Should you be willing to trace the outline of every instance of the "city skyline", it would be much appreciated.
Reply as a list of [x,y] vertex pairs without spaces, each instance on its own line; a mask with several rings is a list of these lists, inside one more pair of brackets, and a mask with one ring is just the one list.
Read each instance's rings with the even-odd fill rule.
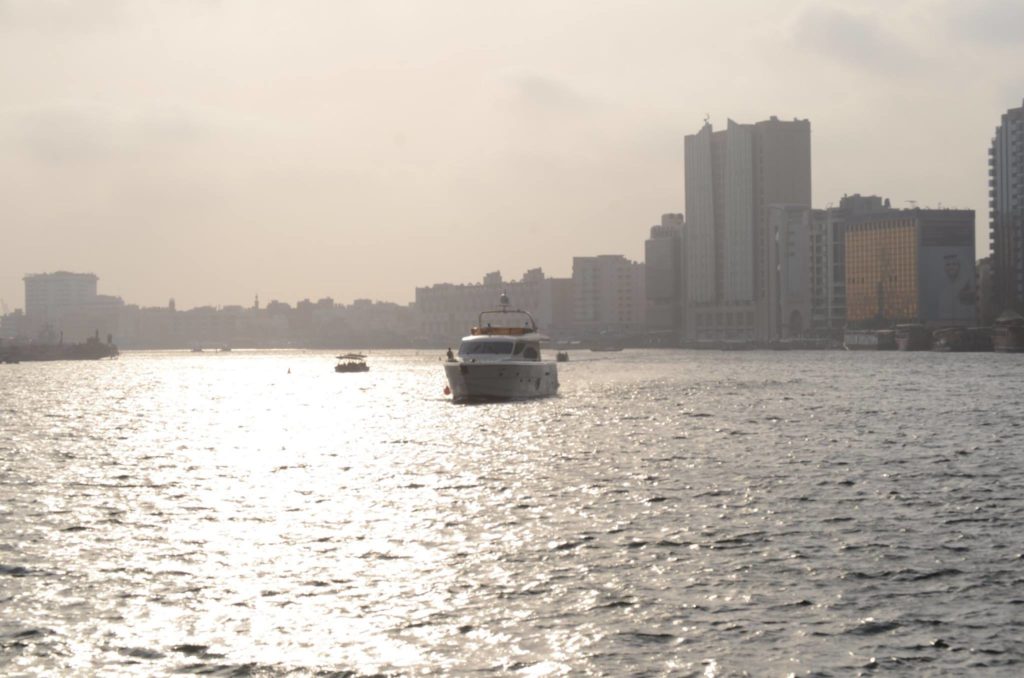
[[40,3],[0,3],[0,161],[0,177],[7,187],[1,199],[0,297],[10,309],[21,306],[22,275],[63,269],[96,272],[106,291],[141,305],[224,305],[329,295],[343,304],[361,297],[408,304],[417,287],[440,282],[473,283],[489,270],[519,273],[538,266],[551,276],[568,277],[573,257],[615,253],[641,261],[647,229],[664,213],[684,211],[683,139],[708,115],[715,128],[777,116],[811,121],[814,208],[836,203],[844,193],[885,194],[898,206],[963,207],[978,212],[977,256],[987,252],[987,150],[1002,113],[1021,102],[1024,78],[1005,66],[1024,56],[1024,41],[1012,27],[1024,22],[1024,10],[1009,3],[866,2],[851,10],[832,2],[731,3],[710,7],[653,2],[627,8],[611,3],[486,7],[443,2],[426,8],[400,3],[345,6],[312,2],[277,8],[225,3]]

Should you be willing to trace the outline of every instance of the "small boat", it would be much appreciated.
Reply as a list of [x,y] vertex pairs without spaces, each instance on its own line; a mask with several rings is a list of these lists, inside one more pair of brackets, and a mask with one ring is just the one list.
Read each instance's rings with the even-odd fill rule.
[[932,346],[932,334],[930,330],[923,325],[918,323],[911,323],[909,324],[900,324],[895,327],[895,334],[897,346],[900,351],[923,351],[930,350]]
[[897,346],[895,332],[891,330],[860,330],[848,329],[844,333],[843,347],[847,350],[895,350]]
[[540,348],[541,335],[532,316],[526,311],[511,308],[507,295],[502,293],[498,309],[479,313],[477,326],[471,329],[471,334],[461,340],[457,358],[445,361],[444,367],[449,387],[445,391],[451,393],[454,402],[512,400],[543,397],[556,395],[559,386],[556,362],[542,360]]
[[937,328],[933,333],[933,337],[932,350],[938,352],[960,352],[969,350],[968,343],[968,332],[967,328],[960,326]]
[[1012,310],[1006,310],[994,322],[992,329],[992,341],[994,350],[998,352],[1024,352],[1024,317]]
[[992,329],[988,327],[972,327],[967,330],[967,350],[978,352],[993,352],[993,346]]
[[349,353],[336,356],[339,362],[335,366],[335,372],[340,373],[361,372],[365,372],[369,370],[369,366],[365,362],[367,356],[357,353]]
[[991,328],[953,326],[938,329],[933,332],[933,339],[932,350],[940,352],[989,352],[993,350]]
[[556,362],[565,362],[569,361],[569,356],[568,352],[564,351],[558,351],[556,354]]

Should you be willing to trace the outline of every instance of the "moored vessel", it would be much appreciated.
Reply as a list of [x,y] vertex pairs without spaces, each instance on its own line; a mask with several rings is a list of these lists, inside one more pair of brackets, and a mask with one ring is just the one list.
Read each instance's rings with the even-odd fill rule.
[[454,402],[528,399],[555,395],[559,386],[556,362],[542,359],[540,343],[543,338],[532,316],[526,311],[511,308],[507,295],[502,294],[499,309],[479,313],[477,326],[472,328],[471,334],[462,339],[457,356],[450,355],[444,366],[449,388]]
[[0,347],[0,362],[9,363],[44,361],[84,360],[95,360],[118,357],[119,353],[117,346],[112,343],[112,339],[109,335],[106,343],[101,342],[98,336],[90,337],[84,342],[66,344],[62,342],[57,344],[15,344],[5,347]]
[[848,350],[893,350],[897,348],[894,330],[858,330],[848,329],[844,333],[843,347]]
[[968,336],[968,332],[967,328],[959,326],[937,328],[933,333],[932,351],[941,352],[961,352],[969,350]]
[[1024,317],[1012,310],[1004,311],[994,322],[992,329],[992,339],[993,349],[998,352],[1024,352]]
[[897,346],[900,351],[923,351],[931,349],[932,341],[932,334],[930,330],[923,325],[918,323],[909,323],[895,326],[895,338]]

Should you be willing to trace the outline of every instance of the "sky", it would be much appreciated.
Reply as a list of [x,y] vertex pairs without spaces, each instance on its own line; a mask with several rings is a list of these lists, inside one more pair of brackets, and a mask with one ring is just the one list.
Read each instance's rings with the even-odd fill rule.
[[617,253],[642,261],[644,238],[663,213],[684,211],[683,140],[708,118],[716,128],[777,117],[811,121],[814,208],[835,205],[845,193],[878,194],[894,204],[975,209],[979,257],[987,251],[987,150],[1001,114],[1024,101],[1024,0],[720,0],[520,0],[514,3],[476,0],[89,0],[0,0],[0,298],[9,309],[24,306],[23,275],[64,270],[98,274],[100,291],[139,305],[190,307],[331,297],[341,304],[360,298],[409,303],[419,285],[478,282],[491,270],[513,280],[537,266],[550,276],[571,276],[572,257]]

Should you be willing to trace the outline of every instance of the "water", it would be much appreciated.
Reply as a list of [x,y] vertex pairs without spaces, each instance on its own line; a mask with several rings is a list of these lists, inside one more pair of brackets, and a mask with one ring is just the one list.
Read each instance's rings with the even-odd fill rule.
[[154,675],[174,672],[225,675],[521,674],[526,675],[838,675],[873,674],[1020,675],[1024,658],[1024,484],[1021,380],[1024,356],[821,352],[578,352],[560,366],[561,396],[541,401],[457,407],[445,398],[440,352],[374,352],[369,374],[335,374],[330,353],[237,351],[229,354],[130,353],[113,362],[0,365],[0,673],[11,675]]

